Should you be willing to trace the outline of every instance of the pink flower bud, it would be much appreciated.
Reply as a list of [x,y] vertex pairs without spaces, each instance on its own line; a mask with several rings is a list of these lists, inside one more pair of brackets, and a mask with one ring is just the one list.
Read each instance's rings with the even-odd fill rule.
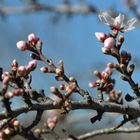
[[26,72],[26,67],[24,66],[19,66],[17,71],[17,75],[20,76],[25,76]]
[[50,129],[54,129],[54,128],[56,125],[57,121],[57,117],[56,116],[52,118],[48,118],[47,123],[47,124]]
[[61,99],[63,98],[63,96],[58,89],[59,88],[57,88],[53,86],[51,86],[50,89],[51,92],[55,95]]
[[39,39],[35,34],[32,33],[28,35],[28,39],[29,43],[31,43],[33,46],[36,45],[36,44]]
[[6,92],[4,96],[6,99],[9,99],[13,97],[13,92],[9,92],[11,91],[7,92]]
[[14,120],[13,122],[13,126],[16,127],[17,127],[21,124],[20,123],[18,120]]
[[102,73],[102,78],[101,81],[102,79],[104,84],[104,80],[105,81],[109,78],[109,74],[104,71]]
[[103,71],[109,75],[113,74],[112,73],[112,70],[111,69],[107,67],[108,68],[103,69],[105,70]]
[[4,72],[2,75],[2,79],[4,79],[6,77],[10,77],[10,73],[8,72]]
[[66,85],[62,83],[59,87],[60,87],[61,90],[65,90],[66,89]]
[[115,68],[115,64],[112,62],[110,62],[106,65],[110,68]]
[[63,76],[64,73],[63,72],[60,68],[56,68],[56,74],[59,76]]
[[57,93],[58,91],[58,89],[56,87],[52,86],[51,88],[50,86],[50,91],[53,93]]
[[97,87],[97,83],[95,82],[90,82],[89,84],[89,88],[90,87],[92,88]]
[[48,73],[48,67],[46,67],[44,66],[40,68],[40,71],[44,73]]
[[8,127],[4,129],[4,133],[7,135],[9,135],[11,132],[10,128]]
[[37,65],[37,60],[31,60],[26,67],[27,70],[31,71],[35,69]]
[[18,66],[18,61],[17,63],[16,59],[14,59],[11,64],[12,69],[13,68],[17,68]]
[[98,40],[98,41],[103,42],[104,42],[104,41],[107,37],[107,35],[103,33],[99,32],[95,32],[95,35]]
[[98,70],[94,70],[93,73],[93,74],[99,78],[100,80],[101,78],[101,74]]
[[24,51],[28,49],[28,44],[24,41],[18,41],[17,44],[16,44],[18,49],[22,51]]
[[66,90],[68,94],[72,93],[72,91],[73,93],[76,87],[76,83],[74,82],[72,83],[67,86],[66,85]]
[[108,37],[110,38],[105,39],[104,44],[105,49],[106,48],[110,48],[110,49],[114,47],[115,45],[115,39],[112,37]]

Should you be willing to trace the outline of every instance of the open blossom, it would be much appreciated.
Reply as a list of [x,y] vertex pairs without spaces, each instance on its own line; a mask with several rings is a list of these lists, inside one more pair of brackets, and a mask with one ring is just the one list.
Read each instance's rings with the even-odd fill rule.
[[107,12],[103,12],[103,13],[99,15],[100,20],[110,27],[111,29],[116,31],[119,32],[119,31],[122,32],[126,32],[131,30],[135,28],[134,25],[137,21],[137,19],[135,18],[131,18],[133,19],[128,20],[126,24],[124,24],[124,17],[125,19],[124,15],[120,14],[116,17],[114,18],[110,16]]
[[111,78],[112,73],[112,69],[111,69],[107,67],[106,69],[105,69],[101,72],[97,70],[94,71],[94,75],[98,78],[97,80],[89,83],[89,87],[93,88],[98,87],[96,88],[101,89],[99,90],[103,93],[105,93],[103,92],[108,93],[113,90],[114,86],[115,82],[114,84],[114,79]]

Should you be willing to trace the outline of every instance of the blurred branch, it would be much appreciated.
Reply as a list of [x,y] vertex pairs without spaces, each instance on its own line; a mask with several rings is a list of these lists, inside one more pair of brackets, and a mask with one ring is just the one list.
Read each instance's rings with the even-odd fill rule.
[[[102,135],[109,134],[124,133],[135,133],[140,132],[140,127],[128,128],[122,128],[124,127],[120,128],[114,131],[110,128],[98,130],[95,130],[91,132],[89,132],[85,134],[81,135],[76,138],[79,140],[85,140],[89,138],[93,138],[93,137],[101,135],[100,136]],[[70,138],[66,139],[69,140],[73,140]]]
[[[4,17],[8,15],[17,14],[27,14],[39,12],[49,12],[57,14],[54,20],[55,22],[55,19],[59,19],[60,18],[60,14],[65,14],[66,16],[70,16],[80,14],[84,15],[93,14],[97,14],[97,15],[103,10],[98,9],[97,7],[92,4],[93,5],[84,2],[83,4],[79,4],[79,5],[72,4],[68,1],[66,2],[64,1],[63,3],[55,5],[55,6],[47,4],[42,4],[35,0],[35,1],[29,0],[31,1],[26,1],[26,6],[4,6],[0,8],[0,14],[3,18]],[[140,13],[138,9],[139,8],[136,4],[131,6],[129,4],[130,10],[130,11],[134,13],[138,20],[139,18],[140,20]],[[117,11],[114,7],[110,7],[108,10],[111,16],[115,17],[116,16],[118,12]],[[124,14],[128,16],[125,18],[129,18],[128,14],[126,13]]]
[[83,14],[92,13],[96,13],[97,11],[94,6],[75,6],[71,5],[63,4],[56,6],[47,5],[37,4],[33,4],[35,5],[31,5],[26,7],[12,7],[8,6],[10,7],[6,6],[1,8],[0,11],[2,15],[15,14],[22,14],[26,13],[25,14],[29,13],[38,12],[45,11],[57,13],[75,14]]

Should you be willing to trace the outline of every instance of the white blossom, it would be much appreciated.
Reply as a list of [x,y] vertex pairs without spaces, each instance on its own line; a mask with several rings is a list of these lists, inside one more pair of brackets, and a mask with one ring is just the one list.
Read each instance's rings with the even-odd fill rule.
[[131,18],[133,19],[128,20],[126,24],[124,24],[124,17],[125,19],[124,15],[120,14],[116,17],[114,18],[110,16],[107,12],[103,12],[103,13],[99,15],[100,20],[110,27],[112,30],[120,31],[121,32],[126,32],[131,30],[135,28],[134,25],[137,21],[137,19],[135,18]]

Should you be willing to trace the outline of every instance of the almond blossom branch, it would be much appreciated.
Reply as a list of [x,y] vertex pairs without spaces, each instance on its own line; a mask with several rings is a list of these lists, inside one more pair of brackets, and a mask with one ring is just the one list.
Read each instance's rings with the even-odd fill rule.
[[[120,32],[126,32],[131,30],[135,28],[134,23],[135,25],[136,20],[135,18],[131,19],[124,25],[124,16],[120,14],[115,18],[113,18],[107,13],[103,13],[99,15],[101,21],[105,23],[112,30],[112,34],[107,34],[98,32],[94,34],[100,42],[104,43],[102,50],[104,54],[114,56],[117,60],[119,64],[108,63],[106,68],[101,72],[96,70],[92,73],[99,79],[94,82],[89,83],[89,87],[96,88],[101,98],[100,99],[96,99],[89,94],[89,92],[83,89],[79,86],[78,82],[74,77],[66,75],[63,62],[61,59],[56,66],[53,61],[45,56],[42,52],[42,46],[43,48],[42,40],[33,33],[29,35],[27,41],[22,40],[17,42],[17,48],[21,51],[30,51],[32,60],[27,64],[23,66],[19,66],[19,63],[14,59],[11,64],[11,70],[8,72],[0,68],[0,79],[2,83],[1,93],[0,95],[2,104],[3,104],[4,111],[0,113],[1,126],[0,137],[4,140],[17,134],[22,136],[27,139],[34,139],[39,140],[43,139],[43,134],[50,134],[57,139],[61,137],[55,132],[55,128],[58,121],[57,115],[53,115],[53,117],[47,118],[46,122],[43,124],[43,128],[36,128],[33,132],[32,129],[40,122],[43,112],[46,110],[61,110],[61,115],[68,113],[73,110],[85,109],[95,110],[98,114],[91,118],[91,122],[94,123],[98,120],[102,120],[103,113],[108,112],[118,113],[124,116],[121,122],[110,129],[106,129],[100,132],[98,132],[95,134],[102,133],[107,133],[115,132],[119,128],[126,123],[131,121],[134,125],[139,124],[138,119],[140,116],[140,108],[135,106],[135,107],[124,105],[123,101],[122,92],[114,90],[115,84],[115,79],[111,76],[114,68],[122,74],[122,79],[128,82],[133,90],[137,97],[131,97],[128,93],[125,97],[126,100],[130,102],[139,97],[140,97],[140,93],[138,85],[134,81],[131,77],[134,71],[135,65],[133,64],[129,64],[131,59],[131,54],[120,50],[124,41],[124,36],[118,36]],[[58,99],[52,99],[49,97],[47,97],[43,89],[37,90],[33,89],[31,85],[32,79],[31,73],[37,68],[37,61],[42,61],[46,66],[42,66],[40,69],[41,72],[45,74],[50,73],[54,75],[56,81],[61,82],[58,88],[54,86],[50,87],[51,93]],[[32,112],[33,111],[37,112],[35,119],[30,125],[24,128],[17,119],[18,116],[24,113]],[[23,101],[25,105],[18,108],[12,108],[11,105],[12,99],[16,96],[20,96]],[[73,101],[70,97],[75,93],[81,94],[82,98],[80,101]],[[70,134],[69,137],[76,139],[73,135]],[[103,98],[105,93],[107,95],[107,99]]]
[[[118,62],[118,64],[110,63],[108,63],[108,67],[113,68],[120,72],[121,74],[121,79],[128,82],[131,87],[133,91],[139,99],[140,95],[140,93],[138,84],[132,79],[132,75],[134,71],[135,67],[134,63],[129,65],[129,64],[131,60],[131,54],[125,51],[121,51],[120,53],[120,50],[124,41],[124,37],[123,36],[119,36],[118,39],[118,44],[116,41],[117,37],[119,32],[126,32],[131,30],[135,28],[134,25],[137,21],[137,19],[135,18],[129,19],[125,26],[124,22],[123,24],[124,20],[124,15],[119,14],[116,18],[112,18],[109,14],[105,12],[100,15],[99,16],[100,20],[106,24],[108,26],[109,26],[112,31],[112,34],[109,34],[107,35],[103,33],[95,33],[96,36],[99,41],[104,43],[104,47],[102,49],[103,53],[107,55],[110,55],[116,58]],[[139,101],[138,99],[138,102],[140,105]]]

